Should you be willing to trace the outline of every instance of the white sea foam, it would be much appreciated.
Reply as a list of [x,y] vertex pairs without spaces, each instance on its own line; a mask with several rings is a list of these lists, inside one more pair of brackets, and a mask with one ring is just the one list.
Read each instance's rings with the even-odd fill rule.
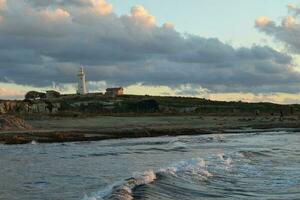
[[119,200],[131,200],[133,199],[132,194],[132,190],[137,187],[143,185],[151,183],[156,180],[156,175],[154,171],[153,170],[149,170],[142,173],[134,173],[133,178],[131,178],[122,182],[117,182],[114,184],[107,187],[103,190],[91,195],[89,198],[86,194],[82,200],[102,200],[105,198]]
[[86,194],[82,200],[104,200],[102,199],[112,193],[113,189],[123,184],[123,181],[118,181],[114,183],[105,187],[105,188],[95,193],[92,193],[91,196],[88,196]]
[[[112,185],[107,187],[103,190],[89,197],[87,195],[81,200],[100,200],[107,199],[126,200],[133,200],[132,192],[136,187],[154,182],[157,178],[156,174],[153,170],[149,170],[142,173],[137,172],[133,174],[133,177],[122,182],[118,182]],[[214,175],[207,170],[207,162],[201,158],[193,159],[186,161],[181,161],[177,163],[170,167],[165,168],[161,168],[157,173],[164,173],[180,177],[191,176],[192,178],[196,178],[200,180],[203,180],[213,176]]]
[[207,164],[205,160],[204,159],[200,159],[199,161],[198,159],[197,165],[201,167],[206,167]]
[[136,186],[137,186],[145,184],[148,184],[152,182],[156,179],[156,175],[154,171],[152,170],[147,170],[149,171],[146,171],[142,174],[138,174],[134,177],[137,177],[135,178],[136,180],[136,184],[135,182]]
[[221,153],[217,155],[221,160],[223,163],[226,170],[230,170],[231,169],[233,165],[233,161],[231,157],[227,156],[223,153]]
[[224,153],[220,153],[216,155],[222,160],[224,160],[225,153],[224,155]]
[[213,174],[206,170],[203,170],[203,175],[207,177],[212,177],[213,175]]
[[143,185],[151,183],[156,180],[156,175],[154,171],[153,170],[149,170],[142,173],[134,173],[134,177],[126,181],[123,185],[116,189],[114,193],[112,195],[112,199],[128,200],[132,200],[133,199],[132,194],[132,190],[137,187]]
[[221,142],[224,142],[225,141],[225,137],[224,134],[215,134],[217,135],[213,135],[214,140]]
[[132,190],[129,185],[124,184],[126,185],[122,185],[119,189],[117,189],[115,193],[113,193],[111,197],[108,199],[119,200],[133,200],[132,191]]
[[194,178],[200,179],[201,180],[205,180],[209,177],[211,177],[214,175],[208,171],[207,167],[207,163],[204,159],[200,158],[196,158],[198,159],[193,159],[186,161],[181,161],[177,163],[170,167],[160,169],[159,172],[166,173],[170,174],[174,176],[181,177],[191,176]]
[[31,144],[34,145],[38,144],[38,142],[34,140],[33,141],[32,139]]
[[171,144],[175,147],[187,147],[187,144],[179,141],[176,141]]
[[98,198],[96,197],[92,197],[94,196],[90,197],[88,197],[85,193],[85,195],[82,200],[104,200],[100,197]]
[[230,157],[226,159],[225,158],[224,162],[227,166],[231,166],[233,163],[233,161]]

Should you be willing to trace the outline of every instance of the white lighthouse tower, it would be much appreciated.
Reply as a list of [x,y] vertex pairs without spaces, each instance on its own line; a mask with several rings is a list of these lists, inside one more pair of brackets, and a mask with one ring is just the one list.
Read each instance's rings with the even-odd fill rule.
[[81,66],[79,71],[78,74],[78,85],[77,94],[82,95],[86,94],[87,92],[86,85],[85,74],[82,66]]

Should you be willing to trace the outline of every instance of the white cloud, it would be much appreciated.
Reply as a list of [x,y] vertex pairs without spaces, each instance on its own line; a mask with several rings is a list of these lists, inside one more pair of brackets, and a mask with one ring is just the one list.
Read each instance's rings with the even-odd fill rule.
[[285,28],[290,28],[296,25],[296,21],[294,17],[292,16],[287,16],[287,17],[283,19],[282,24],[282,26],[287,27]]
[[293,14],[295,16],[299,15],[300,13],[300,8],[295,4],[288,4],[287,7],[289,12]]
[[297,9],[297,6],[294,4],[291,3],[287,5],[288,9],[292,10]]
[[0,0],[0,10],[4,10],[6,7],[6,0]]
[[63,20],[70,17],[70,13],[67,12],[67,11],[60,8],[57,8],[57,9],[53,11],[49,10],[43,10],[38,12],[37,14],[41,17],[47,20],[52,20],[54,21],[59,20]]
[[255,22],[256,26],[261,27],[261,26],[265,26],[273,22],[267,17],[265,16],[261,16],[257,18]]
[[163,24],[163,28],[168,29],[174,29],[174,25],[171,23],[167,22]]
[[147,26],[154,26],[156,22],[156,20],[154,16],[150,15],[146,9],[143,6],[139,5],[131,8],[131,14],[132,18],[136,20],[140,23]]
[[106,15],[111,13],[112,11],[112,5],[108,3],[104,0],[90,0],[91,4],[92,4],[91,11],[95,13],[93,14],[100,15]]

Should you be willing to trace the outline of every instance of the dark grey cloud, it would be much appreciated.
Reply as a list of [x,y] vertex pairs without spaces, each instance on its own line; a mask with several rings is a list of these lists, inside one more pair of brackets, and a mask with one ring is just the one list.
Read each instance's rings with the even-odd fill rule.
[[243,91],[262,92],[300,92],[295,86],[300,83],[300,74],[293,69],[291,57],[266,46],[255,46],[248,48],[235,48],[214,38],[205,38],[190,34],[182,35],[171,26],[158,26],[154,24],[154,18],[141,7],[133,8],[130,15],[118,16],[110,11],[110,7],[102,0],[98,0],[93,4],[88,0],[61,1],[33,0],[24,0],[22,6],[13,7],[17,1],[13,0],[0,13],[2,19],[0,23],[0,81],[12,80],[17,83],[39,86],[49,85],[54,81],[58,83],[71,83],[76,81],[76,72],[81,64],[86,66],[88,80],[95,81],[105,81],[109,84],[118,85],[128,85],[138,83],[153,85],[166,85],[174,88],[183,84],[189,84],[221,92]]

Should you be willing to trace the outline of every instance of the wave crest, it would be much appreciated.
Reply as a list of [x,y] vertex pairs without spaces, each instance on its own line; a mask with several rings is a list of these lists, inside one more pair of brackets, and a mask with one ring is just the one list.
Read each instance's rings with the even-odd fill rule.
[[110,190],[110,192],[101,192],[98,194],[91,197],[84,196],[83,200],[101,200],[105,199],[110,200],[114,199],[115,200],[133,200],[133,192],[137,187],[148,184],[152,183],[158,178],[157,174],[164,175],[171,175],[180,178],[191,178],[199,180],[197,181],[202,181],[206,180],[214,175],[208,171],[207,161],[201,158],[197,158],[186,161],[181,161],[176,163],[172,166],[160,169],[156,172],[152,170],[149,170],[142,173],[134,173],[133,177],[125,180],[121,183],[115,184],[107,188],[106,190]]

